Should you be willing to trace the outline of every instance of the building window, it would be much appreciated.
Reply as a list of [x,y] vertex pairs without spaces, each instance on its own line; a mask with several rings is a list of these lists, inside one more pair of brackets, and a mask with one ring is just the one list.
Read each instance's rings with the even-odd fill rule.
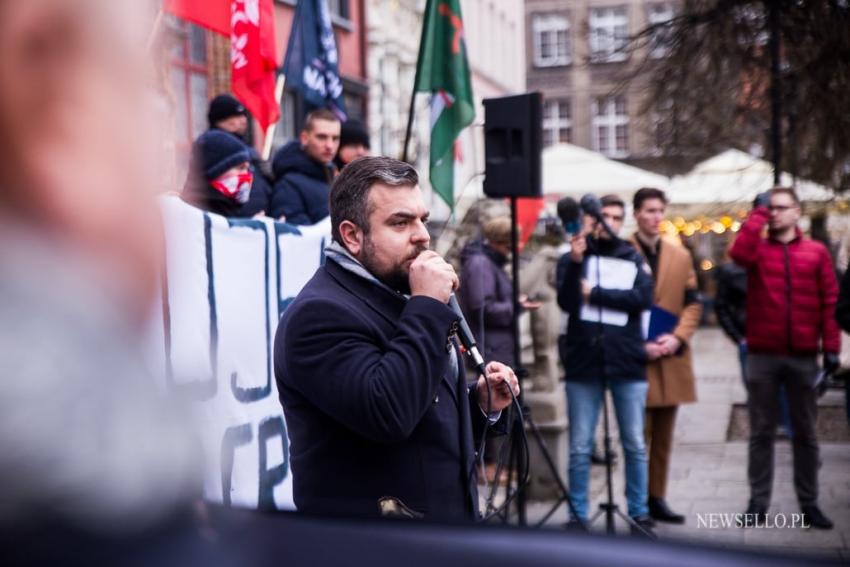
[[277,149],[296,137],[296,120],[298,109],[300,109],[300,102],[297,96],[293,91],[285,89],[283,93],[280,107],[281,115],[274,131],[272,145],[273,152]]
[[543,132],[543,140],[544,146],[548,146],[558,143],[570,143],[572,139],[571,120],[571,108],[569,100],[549,100],[544,103],[544,111],[542,124]]
[[534,66],[539,67],[558,66],[570,64],[571,59],[569,45],[569,23],[566,17],[554,15],[534,15],[532,27],[534,44]]
[[671,37],[670,28],[667,24],[672,20],[674,15],[672,6],[669,4],[651,4],[647,6],[647,19],[649,26],[658,26],[653,31],[650,39],[649,50],[649,54],[651,58],[663,58],[669,53]]
[[206,34],[202,28],[194,25],[174,20],[174,26],[177,36],[171,51],[170,80],[176,106],[176,128],[178,151],[187,151],[194,139],[207,129],[208,83]]
[[344,20],[350,20],[349,4],[348,0],[327,0],[328,8],[331,15]]
[[626,6],[598,8],[591,9],[589,18],[591,59],[595,62],[617,62],[627,60],[627,54],[625,50],[628,39],[628,20]]
[[625,157],[629,154],[628,145],[628,130],[629,120],[626,108],[626,100],[623,95],[610,97],[599,97],[594,100],[592,105],[593,121],[593,149],[609,157]]

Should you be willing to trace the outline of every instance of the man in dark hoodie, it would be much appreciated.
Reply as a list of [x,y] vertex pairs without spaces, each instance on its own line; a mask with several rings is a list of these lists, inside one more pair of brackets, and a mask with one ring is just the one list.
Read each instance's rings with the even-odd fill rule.
[[181,197],[185,201],[203,210],[229,217],[243,217],[252,216],[245,212],[243,206],[249,199],[253,177],[249,161],[250,157],[247,147],[236,138],[222,131],[213,130],[203,133],[194,143],[190,167]]
[[275,181],[270,200],[269,215],[275,218],[283,218],[286,222],[299,225],[315,224],[329,215],[329,201],[330,185],[334,178],[336,170],[332,162],[339,145],[341,125],[337,117],[328,109],[319,109],[308,114],[298,140],[293,140],[277,151],[272,164]]
[[[569,487],[575,515],[570,523],[584,525],[588,518],[590,464],[593,436],[606,387],[611,393],[625,456],[626,496],[629,514],[640,529],[632,528],[635,535],[652,535],[653,522],[649,516],[647,503],[648,463],[644,432],[645,405],[648,387],[645,366],[647,360],[641,326],[642,313],[652,304],[653,281],[645,262],[628,242],[612,237],[586,216],[586,229],[571,239],[571,252],[562,256],[558,266],[558,304],[569,316],[567,334],[560,337],[559,346],[565,370],[569,424]],[[618,233],[624,221],[625,204],[618,196],[610,195],[602,198],[601,214],[614,233]]]
[[210,101],[208,113],[209,130],[219,130],[229,133],[245,144],[249,153],[249,161],[253,169],[253,181],[248,201],[244,204],[238,216],[249,217],[261,214],[267,214],[271,192],[271,180],[267,162],[263,160],[252,144],[249,134],[249,115],[244,105],[234,97],[228,94],[220,94]]

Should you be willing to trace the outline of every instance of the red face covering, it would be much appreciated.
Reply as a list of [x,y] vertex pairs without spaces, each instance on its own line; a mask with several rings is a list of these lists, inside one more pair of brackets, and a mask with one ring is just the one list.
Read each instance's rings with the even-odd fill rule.
[[234,200],[241,204],[246,203],[250,195],[250,191],[253,179],[253,173],[249,171],[223,175],[211,181],[210,185],[217,190],[229,198]]

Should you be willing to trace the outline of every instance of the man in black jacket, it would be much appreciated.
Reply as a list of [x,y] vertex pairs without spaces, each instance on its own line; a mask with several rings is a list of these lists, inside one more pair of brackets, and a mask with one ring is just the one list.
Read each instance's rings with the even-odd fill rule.
[[291,224],[306,225],[317,223],[329,215],[328,202],[331,184],[336,174],[336,170],[333,161],[339,147],[341,127],[339,119],[328,109],[319,109],[308,114],[298,140],[293,140],[279,149],[272,160],[272,167],[275,180],[269,206],[269,216],[283,219]]
[[[570,495],[577,517],[570,522],[582,524],[587,521],[590,465],[593,437],[606,384],[612,395],[625,457],[626,493],[629,514],[646,534],[653,525],[647,509],[648,485],[647,456],[644,435],[644,415],[648,387],[645,373],[646,355],[641,327],[642,314],[652,303],[653,281],[645,264],[635,249],[627,242],[612,238],[595,222],[571,239],[571,252],[561,258],[558,268],[558,304],[569,316],[567,334],[560,339],[561,358],[566,372],[567,403],[570,427],[569,476]],[[602,216],[615,233],[623,226],[625,205],[619,197],[611,195],[602,199]]]
[[715,302],[715,312],[720,326],[729,339],[738,347],[742,378],[745,374],[746,340],[746,315],[747,275],[746,270],[730,260],[717,268],[715,276],[717,283],[717,290]]
[[488,405],[487,383],[482,376],[472,387],[467,387],[455,337],[459,318],[446,304],[459,281],[452,267],[428,247],[430,238],[425,224],[429,218],[415,170],[407,164],[387,157],[365,157],[348,164],[335,182],[330,199],[333,242],[326,250],[326,261],[283,314],[275,340],[275,374],[289,432],[294,501],[299,510],[316,514],[371,516],[393,513],[436,519],[471,520],[478,516],[473,439],[511,403],[511,391],[520,392],[516,377],[510,367],[491,361],[485,370],[492,386]]

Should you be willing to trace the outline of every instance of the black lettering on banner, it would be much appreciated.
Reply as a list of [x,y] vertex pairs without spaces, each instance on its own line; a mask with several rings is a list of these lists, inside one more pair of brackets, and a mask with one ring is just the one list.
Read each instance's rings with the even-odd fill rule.
[[172,353],[172,337],[170,299],[168,280],[167,274],[163,273],[162,284],[163,317],[166,366],[166,383],[169,389],[178,395],[192,400],[203,401],[213,398],[217,392],[217,370],[218,336],[216,302],[215,289],[213,275],[213,264],[211,238],[211,219],[205,212],[203,216],[204,222],[204,235],[206,262],[206,269],[208,280],[209,330],[210,339],[209,354],[211,377],[207,380],[178,383],[174,380]]
[[235,451],[237,447],[247,445],[251,442],[253,438],[252,429],[250,424],[244,424],[227,428],[222,438],[221,449],[221,473],[222,501],[225,506],[231,506],[231,493],[233,470],[235,458]]
[[[276,295],[278,299],[278,319],[282,316],[285,310],[294,299],[294,297],[282,297],[281,292],[283,280],[282,267],[282,259],[281,255],[280,238],[281,234],[294,234],[299,236],[303,235],[296,226],[285,223],[274,222],[275,233],[276,253],[277,287]],[[322,255],[324,247],[324,240],[322,243]]]
[[[281,416],[264,419],[260,424],[258,437],[259,449],[259,481],[258,510],[273,510],[277,509],[274,499],[274,488],[283,482],[288,475],[289,458],[288,438],[284,422]],[[268,457],[267,442],[279,436],[284,461],[272,468],[268,468]]]
[[271,347],[272,339],[271,322],[269,312],[270,300],[269,277],[270,273],[269,260],[269,234],[265,223],[261,221],[252,219],[238,219],[228,218],[229,228],[242,227],[262,232],[264,237],[264,259],[265,269],[264,274],[265,296],[266,360],[266,382],[264,386],[243,388],[238,385],[238,372],[232,372],[230,382],[231,392],[236,400],[243,403],[249,403],[263,399],[270,395],[271,391],[272,358]]

